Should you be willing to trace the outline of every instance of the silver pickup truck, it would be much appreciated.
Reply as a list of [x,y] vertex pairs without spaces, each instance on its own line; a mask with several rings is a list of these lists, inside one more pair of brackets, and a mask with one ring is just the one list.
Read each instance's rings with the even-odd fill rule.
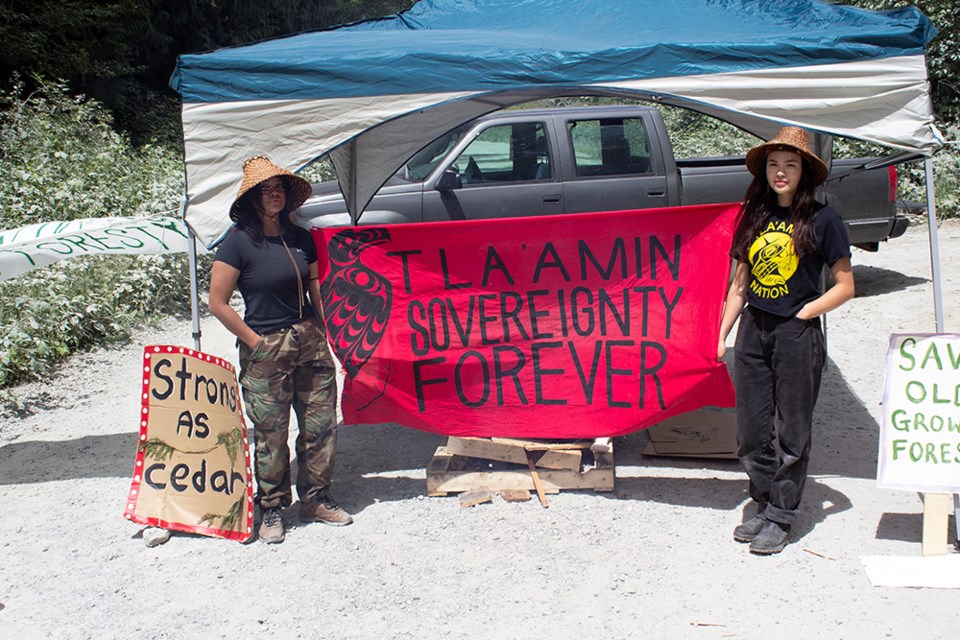
[[[458,127],[426,145],[383,186],[359,219],[361,225],[503,217],[519,217],[741,201],[750,179],[742,157],[676,159],[661,113],[654,108],[629,106],[497,111]],[[818,197],[835,208],[847,224],[852,245],[875,251],[881,241],[904,234],[908,219],[896,216],[896,174],[893,166],[856,172],[850,170],[865,163],[864,158],[833,161],[831,175]],[[314,184],[313,195],[301,208],[298,222],[306,227],[349,225],[349,218],[337,181]]]

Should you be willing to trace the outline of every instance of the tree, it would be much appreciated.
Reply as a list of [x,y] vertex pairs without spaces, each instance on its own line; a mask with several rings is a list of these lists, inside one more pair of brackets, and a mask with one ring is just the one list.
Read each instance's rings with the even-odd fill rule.
[[138,143],[157,136],[169,144],[179,144],[178,112],[179,98],[167,85],[179,54],[201,52],[394,13],[411,7],[413,0],[326,0],[303,3],[298,0],[102,0],[7,0],[0,14],[0,36],[4,42],[16,42],[19,46],[0,48],[0,80],[7,81],[13,73],[66,80],[74,91],[92,96],[110,108],[119,127],[129,132]]
[[133,72],[135,68],[136,35],[146,27],[146,13],[140,3],[132,0],[7,0],[0,16],[0,41],[11,44],[0,49],[0,71],[6,79],[15,71],[65,79],[82,85],[94,79]]

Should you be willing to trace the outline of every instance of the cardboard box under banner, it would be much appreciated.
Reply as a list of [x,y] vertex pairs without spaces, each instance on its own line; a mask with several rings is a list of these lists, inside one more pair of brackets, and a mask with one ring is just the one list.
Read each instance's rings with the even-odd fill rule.
[[709,407],[674,416],[647,429],[650,442],[643,452],[646,455],[701,457],[736,459],[737,446],[736,425],[736,413],[734,408],[715,408]]

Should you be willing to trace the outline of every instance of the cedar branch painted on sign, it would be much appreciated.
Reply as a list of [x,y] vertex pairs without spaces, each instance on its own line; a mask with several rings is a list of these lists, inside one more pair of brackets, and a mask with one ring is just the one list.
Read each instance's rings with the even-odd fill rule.
[[[141,447],[146,458],[152,458],[159,461],[166,461],[172,458],[174,452],[189,455],[202,455],[211,452],[220,447],[226,448],[231,464],[231,471],[235,469],[237,461],[241,453],[241,447],[244,434],[240,428],[236,427],[230,431],[218,434],[216,445],[200,451],[183,451],[158,438],[153,438],[145,442]],[[222,515],[210,513],[204,514],[196,524],[213,526],[213,521],[219,519],[221,523],[221,529],[236,530],[240,524],[245,497],[244,495],[230,507],[227,513]]]

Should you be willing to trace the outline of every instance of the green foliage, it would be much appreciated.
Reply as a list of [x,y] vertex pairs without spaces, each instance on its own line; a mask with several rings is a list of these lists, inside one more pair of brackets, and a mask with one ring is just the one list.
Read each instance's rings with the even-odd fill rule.
[[[45,83],[29,97],[22,94],[19,86],[0,96],[6,107],[0,114],[0,229],[11,229],[39,222],[84,218],[159,214],[176,215],[182,187],[182,163],[173,153],[158,147],[134,148],[125,137],[113,131],[107,112],[97,102],[69,96],[63,83]],[[185,311],[189,303],[189,279],[186,255],[180,253],[155,256],[89,256],[66,261],[0,283],[0,387],[42,377],[71,352],[126,339],[130,328],[165,313]]]
[[100,104],[82,97],[72,97],[63,82],[42,82],[39,90],[24,96],[24,85],[17,81],[10,92],[0,92],[0,150],[0,228],[8,229],[49,220],[63,221],[84,218],[157,214],[177,215],[182,189],[182,162],[173,152],[151,144],[136,150],[124,136],[114,132],[109,114]]
[[[936,199],[936,212],[938,219],[960,218],[960,146],[956,143],[960,138],[960,125],[954,125],[943,129],[946,139],[954,141],[954,144],[949,145],[936,154],[933,159],[934,182]],[[926,203],[925,176],[924,164],[920,162],[900,167],[900,197],[905,200]]]
[[336,180],[337,178],[335,170],[331,161],[328,155],[324,155],[313,162],[297,174],[312,184],[322,182]]
[[217,445],[225,448],[230,459],[232,470],[237,465],[240,460],[241,449],[243,441],[243,430],[238,427],[236,427],[228,432],[221,432],[217,438]]
[[169,460],[177,450],[176,448],[164,441],[158,438],[152,438],[143,444],[141,448],[143,449],[145,457],[161,461]]
[[186,313],[189,296],[189,275],[185,253],[153,256],[90,256],[68,260],[0,283],[0,388],[21,382],[41,378],[53,371],[57,364],[72,353],[98,346],[126,341],[131,328],[169,313]]
[[248,43],[309,30],[319,29],[369,18],[383,17],[406,9],[413,5],[413,0],[325,0],[321,2],[302,2],[298,0],[262,0],[255,2],[240,0],[148,0],[145,4],[151,17],[151,27],[146,45],[154,50],[173,47],[176,53],[206,51],[221,47]]
[[132,35],[147,28],[147,16],[142,3],[135,0],[6,0],[0,23],[0,41],[8,43],[0,54],[0,72],[4,78],[17,70],[65,78],[84,78],[90,81],[133,71],[136,66],[133,59],[138,43]]
[[658,105],[669,133],[675,156],[681,158],[717,157],[743,155],[746,151],[760,142],[758,138],[718,119],[707,116],[687,109]]
[[298,0],[261,0],[255,3],[243,0],[8,0],[0,14],[0,41],[9,44],[0,49],[0,78],[7,78],[14,72],[66,79],[72,90],[96,97],[114,113],[118,125],[139,143],[156,140],[175,149],[180,144],[178,98],[167,84],[179,54],[206,51],[395,13],[411,7],[413,0],[326,0],[305,3]]
[[220,523],[219,528],[223,530],[231,531],[235,531],[239,530],[241,524],[243,511],[245,507],[246,498],[242,493],[240,498],[232,504],[228,510],[227,514],[221,515],[210,513],[205,514],[196,522],[200,526],[207,526],[211,527],[215,526],[214,522],[219,519]]

